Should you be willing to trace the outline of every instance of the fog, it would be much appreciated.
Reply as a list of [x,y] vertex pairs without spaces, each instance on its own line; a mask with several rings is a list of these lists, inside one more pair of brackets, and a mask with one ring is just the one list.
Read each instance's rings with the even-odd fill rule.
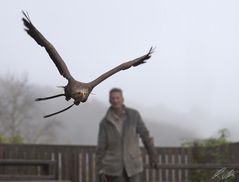
[[[94,95],[90,95],[89,102],[56,117],[69,123],[69,135],[65,141],[76,142],[76,138],[88,138],[88,133],[82,131],[78,133],[78,128],[86,127],[81,120],[86,120],[82,115],[90,117],[97,113],[96,117],[91,119],[94,123],[91,128],[96,127],[108,106],[108,92],[113,86],[121,87],[124,91],[125,100],[127,105],[139,110],[146,123],[159,126],[159,133],[165,131],[164,126],[172,126],[182,130],[186,137],[192,134],[203,138],[215,135],[220,128],[228,128],[231,134],[230,139],[234,141],[239,141],[239,135],[237,131],[239,116],[238,111],[239,92],[238,73],[239,65],[239,33],[239,2],[235,0],[228,1],[220,0],[183,1],[171,0],[128,1],[124,0],[114,2],[109,0],[95,1],[37,1],[24,0],[20,1],[10,0],[1,2],[0,11],[1,28],[0,33],[0,46],[1,50],[0,57],[0,74],[4,75],[10,72],[16,75],[28,74],[30,83],[53,89],[57,86],[66,84],[66,80],[60,76],[58,71],[44,49],[40,46],[24,32],[22,21],[22,10],[27,11],[33,23],[56,48],[65,61],[73,76],[81,81],[88,82],[110,69],[125,61],[133,59],[146,53],[151,46],[156,46],[155,51],[151,59],[141,66],[120,72],[103,82],[93,90]],[[167,145],[164,138],[159,136],[156,140],[161,144]],[[94,108],[98,103],[101,109],[93,114]],[[58,108],[54,104],[51,108],[54,112]],[[181,135],[175,135],[175,141],[180,139]],[[74,110],[75,119],[71,116]],[[89,139],[90,144],[95,139]],[[86,108],[87,112],[80,112]],[[178,132],[167,132],[174,134]],[[91,137],[95,138],[96,134]]]

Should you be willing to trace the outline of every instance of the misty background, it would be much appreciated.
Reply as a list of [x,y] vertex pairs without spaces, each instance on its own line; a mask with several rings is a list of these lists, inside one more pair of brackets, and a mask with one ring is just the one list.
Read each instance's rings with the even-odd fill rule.
[[[34,92],[36,97],[42,97],[63,92],[55,86],[66,85],[66,81],[60,74],[44,49],[40,46],[24,32],[22,21],[22,10],[27,11],[33,23],[40,31],[55,47],[66,63],[72,75],[77,79],[83,82],[88,82],[121,63],[145,54],[151,46],[156,46],[155,52],[150,60],[144,65],[120,72],[103,82],[95,88],[87,103],[82,104],[53,118],[64,123],[58,133],[61,143],[78,144],[95,144],[99,122],[104,115],[108,106],[108,91],[113,87],[120,87],[124,90],[125,104],[138,110],[155,138],[156,144],[165,146],[178,145],[186,138],[205,138],[216,134],[219,129],[226,128],[230,131],[232,141],[238,141],[239,135],[237,131],[238,127],[239,113],[237,113],[239,97],[238,69],[239,47],[239,2],[235,0],[226,1],[222,0],[182,1],[170,0],[128,1],[124,0],[115,2],[109,0],[97,1],[34,1],[26,0],[18,1],[10,0],[0,2],[0,18],[2,25],[0,31],[1,40],[0,45],[0,77],[10,74],[20,77],[23,73],[27,75],[30,85],[35,88]],[[35,103],[44,110],[38,110],[35,116],[36,122],[52,122],[48,120],[43,120],[42,116],[59,110],[71,104],[61,98],[47,102]]]

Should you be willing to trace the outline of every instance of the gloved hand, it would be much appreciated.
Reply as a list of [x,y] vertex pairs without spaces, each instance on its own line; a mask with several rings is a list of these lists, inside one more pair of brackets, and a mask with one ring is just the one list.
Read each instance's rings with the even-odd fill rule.
[[99,173],[99,182],[109,182],[105,174],[101,173],[100,175]]
[[158,156],[155,150],[153,151],[149,154],[149,164],[151,168],[158,169],[159,163]]
[[158,169],[158,165],[159,165],[157,152],[154,146],[154,139],[153,137],[149,137],[148,143],[149,147],[149,159],[150,167],[156,169]]
[[158,161],[153,160],[151,161],[150,159],[150,166],[151,168],[158,169],[159,167],[158,168],[159,164]]

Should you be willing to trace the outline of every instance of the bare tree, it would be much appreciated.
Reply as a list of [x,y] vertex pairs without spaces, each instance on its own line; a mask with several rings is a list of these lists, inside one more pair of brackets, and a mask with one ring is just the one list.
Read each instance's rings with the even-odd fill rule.
[[34,116],[39,115],[38,112],[40,110],[34,101],[34,93],[33,87],[28,82],[27,76],[16,77],[12,74],[8,74],[4,77],[0,77],[0,83],[1,87],[0,88],[0,134],[6,137],[10,137],[16,135],[21,136],[24,140],[24,142],[38,143],[41,142],[53,142],[53,140],[56,140],[56,131],[57,127],[61,125],[60,121],[52,120],[46,120],[43,122],[37,122]]

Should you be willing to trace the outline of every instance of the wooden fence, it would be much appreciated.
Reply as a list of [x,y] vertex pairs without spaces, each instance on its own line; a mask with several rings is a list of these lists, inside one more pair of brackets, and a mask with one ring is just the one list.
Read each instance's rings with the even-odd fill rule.
[[[29,179],[34,180],[38,179],[47,180],[69,180],[73,182],[96,182],[96,173],[95,162],[96,158],[95,153],[95,146],[52,145],[43,145],[13,144],[15,145],[7,144],[0,144],[0,180],[21,179]],[[158,157],[160,165],[158,170],[151,169],[147,167],[149,163],[148,157],[144,150],[142,149],[144,163],[146,167],[143,176],[143,182],[190,182],[190,171],[197,168],[218,169],[225,166],[221,165],[211,165],[193,164],[192,149],[188,148],[171,147],[169,148],[157,148]],[[239,144],[233,144],[230,148],[228,163],[225,167],[238,169],[239,167]]]

